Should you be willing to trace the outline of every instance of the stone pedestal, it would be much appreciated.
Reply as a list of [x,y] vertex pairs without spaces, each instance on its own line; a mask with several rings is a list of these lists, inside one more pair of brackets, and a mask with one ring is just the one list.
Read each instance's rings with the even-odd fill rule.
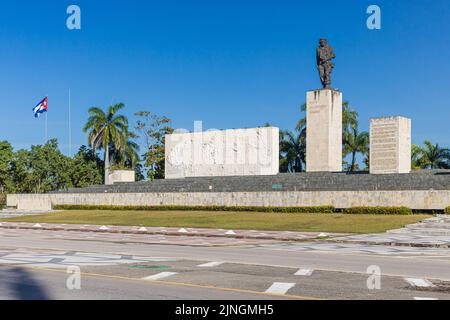
[[128,183],[135,182],[135,175],[136,175],[134,170],[115,170],[110,172],[108,182],[107,184],[112,185],[116,183],[123,183],[127,182]]
[[307,137],[306,168],[307,172],[338,172],[342,171],[342,111],[342,93],[331,89],[324,89],[307,92]]
[[384,117],[371,119],[370,138],[370,170],[371,174],[382,174],[409,173],[411,170],[411,119],[403,117]]

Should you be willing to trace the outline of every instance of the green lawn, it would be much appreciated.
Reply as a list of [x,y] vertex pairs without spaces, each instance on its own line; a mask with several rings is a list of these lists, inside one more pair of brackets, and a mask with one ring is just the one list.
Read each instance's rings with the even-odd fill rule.
[[408,224],[415,223],[430,217],[429,215],[362,215],[340,214],[304,214],[296,213],[288,214],[274,213],[240,212],[164,211],[110,211],[106,210],[98,211],[74,210],[41,215],[7,219],[7,221],[16,222],[51,223],[80,224],[110,225],[133,226],[164,227],[212,228],[281,231],[299,231],[349,233],[378,233],[393,229],[400,228]]

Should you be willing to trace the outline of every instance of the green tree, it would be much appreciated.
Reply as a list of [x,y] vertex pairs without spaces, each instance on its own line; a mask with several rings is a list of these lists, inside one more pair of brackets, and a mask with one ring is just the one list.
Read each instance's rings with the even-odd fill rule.
[[89,111],[90,116],[86,124],[83,129],[83,131],[88,133],[89,143],[95,152],[100,149],[104,150],[104,180],[106,184],[108,184],[110,168],[111,168],[110,157],[110,149],[113,148],[118,152],[122,152],[126,147],[129,135],[128,128],[128,119],[124,116],[117,113],[125,107],[125,105],[121,103],[115,105],[109,106],[106,112],[96,107],[92,107]]
[[102,176],[103,168],[103,162],[92,149],[85,146],[81,146],[78,152],[71,161],[70,170],[70,176],[72,187],[79,188],[84,188],[89,186],[102,184],[103,180]]
[[353,172],[359,169],[356,161],[356,157],[359,152],[364,156],[368,157],[370,146],[370,138],[368,132],[359,132],[357,121],[356,123],[350,126],[349,130],[344,132],[345,137],[344,140],[345,141],[343,154],[345,158],[346,157],[351,154],[351,161],[348,167],[348,171]]
[[70,174],[71,159],[62,154],[58,148],[58,143],[56,139],[52,139],[44,145],[32,146],[30,151],[26,150],[20,150],[16,152],[11,163],[11,168],[16,192],[31,193],[44,193],[55,190],[66,189],[72,186]]
[[121,169],[134,169],[138,165],[140,161],[139,154],[138,154],[140,149],[139,145],[133,140],[138,137],[134,132],[127,131],[124,139],[125,143],[122,148],[116,149],[114,145],[111,146],[110,151],[110,159],[113,164],[114,168]]
[[350,135],[353,128],[357,128],[358,126],[358,114],[355,110],[351,109],[350,104],[348,101],[344,101],[346,102],[343,102],[343,148],[345,148],[346,140],[346,138]]
[[347,101],[343,103],[343,157],[345,158],[350,155],[350,163],[346,163],[348,171],[352,172],[360,170],[357,161],[357,154],[360,153],[363,155],[363,162],[368,169],[369,167],[370,136],[368,132],[360,132],[359,128],[358,113],[350,107],[350,103]]
[[450,169],[450,149],[440,147],[439,144],[434,144],[429,141],[425,141],[423,147],[413,147],[413,168],[418,166],[423,169]]
[[424,166],[423,161],[422,153],[422,149],[419,145],[415,144],[413,144],[412,147],[412,155],[411,153],[412,159],[412,169],[415,170],[420,170]]
[[141,163],[137,163],[134,169],[135,173],[136,181],[141,181],[145,180],[144,171],[143,165]]
[[306,127],[297,128],[295,134],[289,131],[280,131],[280,172],[291,172],[291,173],[304,171],[304,165],[306,161]]
[[163,179],[165,175],[165,136],[174,132],[173,128],[171,126],[171,120],[166,117],[153,114],[147,111],[142,111],[135,114],[139,118],[136,123],[136,129],[141,135],[145,142],[146,150],[145,154],[143,155],[144,165],[147,171],[147,176],[150,180],[159,179]]
[[1,141],[0,144],[0,195],[7,192],[11,192],[13,188],[13,181],[11,177],[11,163],[14,156],[13,148],[9,142],[5,141]]

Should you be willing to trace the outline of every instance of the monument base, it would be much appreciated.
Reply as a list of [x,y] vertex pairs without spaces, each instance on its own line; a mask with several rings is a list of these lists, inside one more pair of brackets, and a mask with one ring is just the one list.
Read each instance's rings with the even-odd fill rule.
[[341,92],[331,89],[321,89],[307,92],[307,136],[306,169],[307,172],[342,172],[342,114],[343,110],[342,105],[343,98]]

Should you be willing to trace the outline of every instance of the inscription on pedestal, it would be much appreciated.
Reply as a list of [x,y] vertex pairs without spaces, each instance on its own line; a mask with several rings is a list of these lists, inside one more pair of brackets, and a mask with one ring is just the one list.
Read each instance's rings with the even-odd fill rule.
[[372,174],[407,173],[411,171],[411,120],[403,117],[387,117],[385,118],[377,118],[371,120],[371,140],[370,163],[370,170]]

